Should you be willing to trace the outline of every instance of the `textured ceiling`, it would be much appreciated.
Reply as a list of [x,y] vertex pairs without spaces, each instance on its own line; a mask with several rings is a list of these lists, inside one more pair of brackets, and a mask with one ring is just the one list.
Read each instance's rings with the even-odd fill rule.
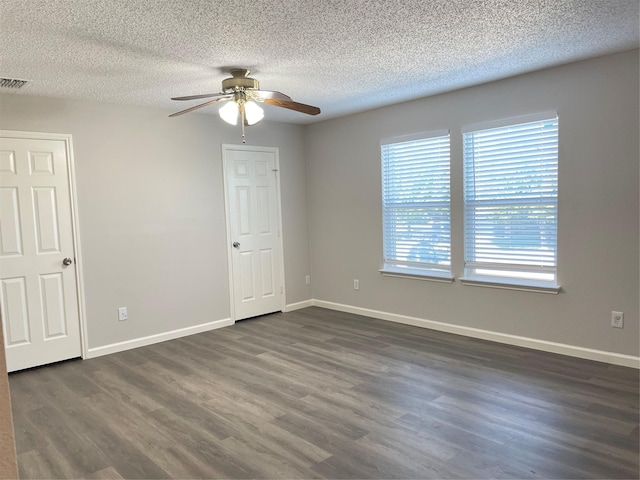
[[[0,0],[0,76],[32,80],[17,93],[167,108],[168,113],[186,108],[198,102],[172,102],[169,97],[221,91],[221,80],[227,76],[228,67],[249,67],[264,89],[281,91],[297,101],[319,106],[323,113],[314,117],[267,105],[265,118],[295,123],[308,123],[494,80],[546,67],[634,48],[639,44],[639,0],[145,0]],[[198,112],[215,114],[217,106],[209,106]]]

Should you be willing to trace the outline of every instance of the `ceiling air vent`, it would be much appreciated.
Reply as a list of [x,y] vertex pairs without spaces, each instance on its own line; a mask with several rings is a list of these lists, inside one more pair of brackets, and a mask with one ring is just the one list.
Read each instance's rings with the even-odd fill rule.
[[4,88],[19,89],[23,87],[28,81],[27,80],[23,80],[6,78],[0,78],[0,88]]

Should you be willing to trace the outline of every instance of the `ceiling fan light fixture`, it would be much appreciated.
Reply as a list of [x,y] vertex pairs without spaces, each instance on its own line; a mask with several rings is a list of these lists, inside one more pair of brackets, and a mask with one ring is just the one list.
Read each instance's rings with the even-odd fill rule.
[[230,71],[232,77],[224,79],[222,83],[222,91],[218,93],[192,95],[172,98],[172,100],[185,101],[203,99],[211,99],[202,103],[169,115],[171,117],[182,115],[218,102],[226,102],[218,111],[221,118],[228,124],[237,125],[239,116],[241,117],[242,137],[242,142],[245,143],[245,126],[254,125],[264,119],[264,111],[256,102],[264,103],[274,106],[296,111],[310,115],[320,115],[320,108],[293,101],[290,97],[278,91],[260,90],[258,81],[249,77],[249,69],[235,68]]
[[248,125],[253,125],[257,123],[264,118],[264,112],[262,108],[253,101],[248,101],[244,103],[245,117]]
[[239,110],[238,104],[234,101],[229,101],[222,106],[219,110],[219,114],[222,119],[226,122],[232,125],[237,125],[237,122]]

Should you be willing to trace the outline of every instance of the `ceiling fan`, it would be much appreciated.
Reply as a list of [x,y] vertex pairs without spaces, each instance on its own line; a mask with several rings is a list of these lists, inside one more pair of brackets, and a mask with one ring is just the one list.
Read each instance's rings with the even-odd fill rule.
[[276,91],[260,90],[258,81],[248,76],[251,72],[243,67],[229,70],[232,77],[222,80],[222,92],[218,93],[175,97],[171,100],[184,101],[211,98],[209,101],[169,115],[171,117],[178,116],[218,102],[228,102],[219,109],[219,115],[225,121],[233,125],[237,125],[238,115],[241,118],[243,144],[245,142],[245,136],[244,127],[255,124],[263,118],[264,112],[256,102],[277,106],[311,115],[316,115],[320,113],[320,108],[293,101],[289,96]]

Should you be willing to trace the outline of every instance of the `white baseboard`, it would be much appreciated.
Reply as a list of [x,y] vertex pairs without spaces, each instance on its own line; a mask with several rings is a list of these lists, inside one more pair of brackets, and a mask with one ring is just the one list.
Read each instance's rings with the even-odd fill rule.
[[439,322],[369,309],[313,299],[311,303],[315,306],[395,322],[440,331],[522,347],[558,354],[603,362],[616,365],[640,369],[640,357],[592,349],[508,334]]
[[[508,334],[429,320],[354,306],[313,299],[286,305],[285,312],[289,312],[308,307],[315,306],[374,318],[424,328],[517,346],[553,353],[633,368],[640,369],[640,357],[592,349]],[[235,324],[230,318],[215,321],[140,338],[88,349],[85,359],[93,358],[153,344],[190,335],[208,331]]]
[[119,352],[149,345],[208,331],[235,324],[231,319],[223,319],[202,324],[144,337],[88,349],[87,354],[84,358],[88,359]]
[[307,300],[305,301],[299,302],[291,304],[287,304],[285,307],[284,312],[289,312],[309,307],[314,306],[314,301],[312,300]]

